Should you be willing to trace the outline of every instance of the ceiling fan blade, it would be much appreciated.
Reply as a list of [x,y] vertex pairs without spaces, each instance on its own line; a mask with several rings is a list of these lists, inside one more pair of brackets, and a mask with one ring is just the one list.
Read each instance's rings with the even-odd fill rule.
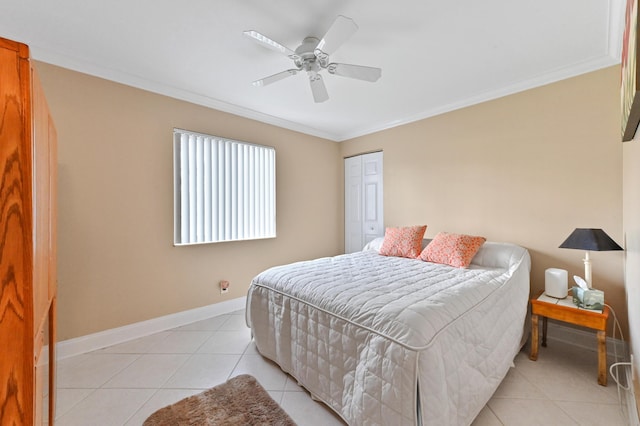
[[322,79],[321,75],[315,72],[309,72],[309,76],[310,84],[315,103],[320,103],[326,101],[329,97],[327,92],[326,87]]
[[244,35],[259,43],[262,46],[286,55],[293,59],[297,58],[298,55],[292,50],[254,30],[243,31]]
[[252,84],[257,87],[259,87],[274,83],[290,76],[296,75],[299,70],[295,69],[288,69],[290,70],[283,71],[278,73],[253,82]]
[[315,55],[322,61],[328,61],[328,56],[334,52],[358,30],[358,27],[352,19],[339,14],[327,32],[317,45],[314,51]]
[[379,68],[357,65],[337,63],[330,63],[327,67],[327,71],[331,74],[372,82],[377,81],[381,76],[381,69]]

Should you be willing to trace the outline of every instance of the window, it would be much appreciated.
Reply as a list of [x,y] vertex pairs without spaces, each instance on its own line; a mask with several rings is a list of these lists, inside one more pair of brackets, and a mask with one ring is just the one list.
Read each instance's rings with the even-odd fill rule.
[[276,237],[275,190],[275,148],[257,145],[178,129],[174,130],[174,245],[182,245],[268,238]]

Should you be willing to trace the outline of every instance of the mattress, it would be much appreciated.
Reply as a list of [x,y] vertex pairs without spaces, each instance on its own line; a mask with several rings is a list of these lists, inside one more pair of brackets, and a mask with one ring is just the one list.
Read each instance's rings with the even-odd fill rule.
[[487,242],[480,248],[468,270],[412,259],[381,256],[374,250],[289,264],[268,269],[254,278],[249,289],[247,301],[247,317],[258,351],[290,374],[317,399],[324,402],[349,424],[469,425],[489,399],[504,377],[520,347],[529,293],[530,258],[526,249],[512,244]]

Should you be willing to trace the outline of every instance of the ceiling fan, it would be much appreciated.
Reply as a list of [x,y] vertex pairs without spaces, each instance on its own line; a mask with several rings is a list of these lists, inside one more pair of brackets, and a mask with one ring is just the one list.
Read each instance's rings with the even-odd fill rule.
[[319,40],[315,37],[306,37],[298,48],[294,51],[288,48],[256,31],[250,30],[242,33],[263,46],[281,53],[292,59],[296,68],[286,70],[253,82],[254,86],[261,87],[281,80],[302,71],[307,71],[314,100],[317,103],[326,101],[329,97],[320,72],[326,69],[327,73],[372,82],[377,81],[381,76],[381,68],[329,62],[329,55],[333,53],[357,31],[358,27],[352,19],[339,14],[326,34]]

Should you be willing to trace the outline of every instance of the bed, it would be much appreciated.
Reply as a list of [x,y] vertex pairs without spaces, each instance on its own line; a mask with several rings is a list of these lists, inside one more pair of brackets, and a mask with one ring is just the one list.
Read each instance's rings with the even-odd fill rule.
[[296,379],[313,397],[325,403],[349,424],[419,425],[423,424],[454,425],[470,424],[491,397],[507,373],[521,346],[529,292],[530,258],[526,249],[509,243],[485,242],[475,255],[468,269],[379,254],[380,240],[375,240],[361,252],[300,262],[271,268],[256,276],[250,286],[247,299],[247,319],[258,351]]

